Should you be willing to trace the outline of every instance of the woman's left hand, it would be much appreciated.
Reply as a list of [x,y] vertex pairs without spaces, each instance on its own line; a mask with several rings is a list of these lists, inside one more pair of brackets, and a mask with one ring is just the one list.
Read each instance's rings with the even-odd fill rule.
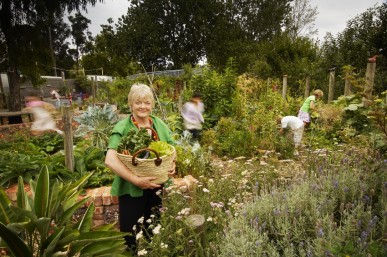
[[171,177],[175,174],[176,170],[176,159],[177,161],[176,150],[173,157],[172,167],[171,168],[168,172],[168,176]]
[[171,177],[175,174],[176,170],[176,161],[174,158],[171,169],[168,171],[168,176]]

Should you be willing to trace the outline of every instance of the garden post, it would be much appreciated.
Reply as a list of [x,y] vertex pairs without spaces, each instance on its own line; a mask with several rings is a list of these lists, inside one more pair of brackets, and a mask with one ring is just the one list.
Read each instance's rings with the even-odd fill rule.
[[304,98],[305,98],[309,97],[310,91],[310,78],[309,74],[306,78],[305,91]]
[[63,71],[61,71],[61,75],[64,86],[66,87],[65,76],[65,72]]
[[347,96],[351,94],[351,84],[350,79],[349,79],[351,75],[351,71],[347,71],[345,77],[345,81],[344,96]]
[[93,107],[95,107],[96,91],[97,76],[95,76],[94,79],[92,77],[92,91],[93,103]]
[[71,171],[74,171],[74,165],[73,146],[73,142],[72,121],[72,110],[71,106],[62,106],[62,113],[64,129],[64,142],[65,160],[65,164],[67,168]]
[[[195,238],[196,240],[200,240],[201,245],[204,247],[205,241],[205,232],[204,228],[205,218],[203,215],[197,214],[192,214],[187,217],[185,222],[188,227],[190,227],[195,234]],[[191,245],[188,243],[185,248],[185,253],[187,256],[191,256],[195,254],[195,248]]]
[[328,71],[330,71],[329,76],[329,86],[328,99],[328,103],[332,102],[333,101],[334,93],[335,76],[335,68],[332,68]]
[[371,97],[373,89],[375,75],[376,65],[376,56],[369,58],[367,63],[366,78],[365,90],[364,92],[367,96],[368,100]]
[[283,85],[282,96],[285,100],[286,99],[287,85],[287,75],[283,75]]

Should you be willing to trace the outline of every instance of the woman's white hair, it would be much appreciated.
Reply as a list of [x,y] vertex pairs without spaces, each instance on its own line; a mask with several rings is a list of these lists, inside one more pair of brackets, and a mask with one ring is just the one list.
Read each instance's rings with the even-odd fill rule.
[[128,95],[128,106],[131,107],[136,100],[143,100],[145,99],[150,101],[153,109],[155,102],[155,101],[153,93],[150,87],[144,84],[140,83],[136,83],[132,85],[130,91]]

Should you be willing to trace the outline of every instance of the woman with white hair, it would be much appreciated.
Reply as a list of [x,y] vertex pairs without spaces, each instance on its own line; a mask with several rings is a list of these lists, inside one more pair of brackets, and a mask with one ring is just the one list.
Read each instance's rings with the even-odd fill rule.
[[[156,177],[138,177],[124,164],[120,160],[117,155],[117,149],[121,139],[127,135],[129,131],[144,128],[154,128],[147,131],[152,138],[157,138],[170,144],[174,144],[171,131],[163,121],[151,114],[155,102],[152,90],[147,85],[138,83],[131,86],[128,98],[128,105],[131,110],[131,115],[117,123],[113,129],[109,140],[108,149],[106,154],[105,163],[116,175],[112,184],[111,195],[118,196],[119,202],[119,216],[120,230],[123,232],[129,232],[131,235],[124,237],[129,250],[136,252],[136,234],[141,231],[141,226],[145,226],[147,231],[143,235],[151,235],[151,229],[148,229],[149,224],[145,221],[142,225],[137,222],[141,219],[146,220],[152,217],[158,218],[160,215],[159,208],[161,208],[161,199],[159,195],[162,186],[153,182]],[[170,169],[170,174],[174,174],[175,165]]]

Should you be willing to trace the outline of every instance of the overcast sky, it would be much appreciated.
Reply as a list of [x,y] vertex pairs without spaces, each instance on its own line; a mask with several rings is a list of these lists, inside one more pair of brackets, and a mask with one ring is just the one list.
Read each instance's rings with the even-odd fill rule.
[[[375,5],[379,6],[387,0],[311,0],[312,7],[317,6],[319,12],[315,23],[315,27],[319,32],[317,37],[322,41],[327,31],[331,32],[334,36],[345,29],[347,21],[351,19],[365,11],[369,8]],[[117,22],[119,17],[126,14],[130,3],[126,0],[105,0],[105,4],[98,3],[93,7],[88,7],[88,12],[85,16],[93,22],[89,27],[94,37],[99,33],[101,29],[100,24],[107,24],[107,18],[113,18],[115,23]]]

